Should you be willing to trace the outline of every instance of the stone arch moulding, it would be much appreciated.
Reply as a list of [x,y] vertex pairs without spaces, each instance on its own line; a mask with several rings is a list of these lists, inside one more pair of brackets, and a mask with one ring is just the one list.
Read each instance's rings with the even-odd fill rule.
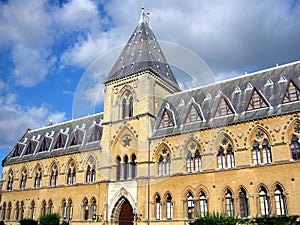
[[291,143],[291,139],[293,135],[294,131],[293,127],[294,128],[298,123],[300,126],[300,120],[297,118],[293,119],[292,121],[288,121],[288,122],[284,128],[283,130],[283,134],[282,134],[284,139],[284,143]]
[[236,146],[237,146],[235,141],[231,134],[230,134],[227,132],[223,130],[223,131],[218,132],[215,136],[212,142],[211,143],[211,152],[218,152],[219,147],[222,140],[222,138],[226,138],[229,140],[229,144],[231,142],[233,150],[234,151],[236,150]]
[[134,103],[136,101],[137,97],[135,90],[130,85],[126,85],[118,92],[118,96],[117,94],[114,106],[118,106],[120,102],[120,100],[128,89],[132,94]]
[[[132,155],[134,152],[136,156],[137,155],[137,151],[138,143],[137,136],[135,131],[133,128],[131,129],[125,125],[121,129],[114,137],[112,141],[112,155],[114,160],[119,154],[122,157],[126,154]],[[128,140],[128,142],[125,141]]]
[[41,168],[41,171],[43,175],[44,173],[44,168],[43,164],[39,161],[38,161],[33,168],[31,172],[31,177],[34,177],[36,172],[37,172],[37,169],[40,168]]
[[135,208],[136,202],[132,196],[126,189],[122,187],[115,194],[111,200],[108,206],[109,211],[108,212],[108,220],[112,220],[116,219],[116,213],[117,215],[121,207],[126,200],[129,202],[133,209]]
[[167,150],[168,151],[164,154],[170,154],[171,157],[172,150],[171,152],[171,147],[165,142],[164,141],[159,144],[157,146],[152,156],[153,161],[154,160],[157,160],[159,157],[161,153],[161,150],[164,149],[164,146]]
[[253,142],[255,138],[256,133],[259,131],[260,131],[266,135],[270,145],[271,145],[272,147],[275,142],[275,140],[271,137],[271,133],[268,128],[265,127],[259,124],[249,129],[248,135],[245,139],[245,144],[246,142],[247,149],[252,149]]

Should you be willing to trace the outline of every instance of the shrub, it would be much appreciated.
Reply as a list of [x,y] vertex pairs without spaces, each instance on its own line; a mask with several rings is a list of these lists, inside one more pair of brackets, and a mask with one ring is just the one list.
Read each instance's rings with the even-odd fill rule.
[[0,223],[0,225],[5,225],[4,221],[1,220]]
[[38,221],[31,219],[22,219],[19,221],[20,225],[38,225]]
[[300,216],[272,216],[270,217],[265,217],[255,218],[253,222],[252,223],[259,225],[274,225],[272,224],[281,225],[295,225],[300,224],[298,221],[297,223],[297,218]]
[[60,218],[58,214],[47,214],[45,215],[41,217],[40,216],[39,222],[40,220],[40,225],[59,225],[59,222]]
[[191,225],[234,225],[241,224],[244,222],[236,217],[227,217],[224,215],[217,213],[213,212],[215,213],[210,214],[205,217],[199,218],[194,221]]
[[65,221],[64,221],[60,224],[63,225],[69,225],[69,222]]

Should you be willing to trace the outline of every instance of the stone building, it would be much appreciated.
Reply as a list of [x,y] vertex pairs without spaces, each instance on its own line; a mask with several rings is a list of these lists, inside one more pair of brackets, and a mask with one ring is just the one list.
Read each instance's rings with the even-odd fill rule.
[[2,192],[0,215],[6,224],[15,224],[22,218],[36,219],[48,213],[59,213],[62,219],[74,224],[166,224],[183,224],[214,211],[231,216],[235,215],[244,218],[273,215],[299,215],[300,167],[300,122],[299,118],[300,104],[300,62],[295,62],[193,89],[186,91],[181,91],[178,84],[149,24],[147,15],[142,12],[141,19],[119,57],[104,82],[105,86],[104,112],[38,129],[26,131],[3,161]]

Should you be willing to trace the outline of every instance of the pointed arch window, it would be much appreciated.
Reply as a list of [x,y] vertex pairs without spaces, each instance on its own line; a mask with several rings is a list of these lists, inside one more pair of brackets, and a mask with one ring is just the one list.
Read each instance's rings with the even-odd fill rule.
[[88,220],[89,218],[89,209],[88,200],[85,198],[83,201],[83,216],[84,220]]
[[21,201],[20,208],[20,218],[19,216],[20,220],[24,219],[25,207],[24,201]]
[[300,100],[300,90],[299,88],[291,78],[288,83],[283,97],[282,104],[291,102],[298,101]]
[[124,158],[123,169],[123,173],[124,171],[123,176],[124,174],[123,179],[126,180],[129,178],[129,160],[127,155],[126,154]]
[[218,162],[218,168],[221,169],[229,168],[234,168],[235,166],[235,160],[234,153],[231,142],[230,142],[228,138],[227,139],[226,137],[222,139],[218,152],[217,156]]
[[46,202],[47,201],[43,200],[41,210],[41,216],[43,216],[47,214],[47,207]]
[[270,214],[270,199],[268,195],[267,190],[263,187],[262,186],[259,192],[259,200],[260,208],[260,212],[262,216],[269,216]]
[[28,170],[24,169],[21,174],[20,189],[22,190],[26,188],[27,176],[27,171]]
[[53,212],[53,201],[50,199],[48,202],[48,213],[52,214]]
[[33,199],[30,206],[29,215],[29,219],[34,219],[35,217],[35,203]]
[[55,164],[52,168],[50,178],[50,186],[53,187],[57,186],[58,176],[58,169],[56,165]]
[[247,218],[249,215],[249,200],[248,200],[246,192],[244,188],[241,188],[239,194],[239,202],[240,210],[240,214],[242,218]]
[[167,220],[172,220],[173,218],[173,205],[172,198],[171,194],[167,194],[166,199],[166,216]]
[[161,153],[158,159],[158,175],[162,175],[160,176],[167,175],[171,175],[171,157],[169,153],[167,153],[167,149],[166,148],[162,149],[162,155]]
[[14,178],[13,175],[13,171],[10,171],[8,175],[7,188],[7,190],[12,190],[13,188],[13,182]]
[[218,160],[218,168],[220,169],[224,169],[226,168],[225,155],[224,150],[222,146],[219,147],[221,148],[219,148],[217,156]]
[[276,188],[274,192],[275,201],[276,213],[277,216],[282,216],[286,215],[286,198],[283,192],[283,189],[278,185],[276,185]]
[[89,141],[90,142],[100,141],[102,136],[102,129],[99,127],[101,126],[95,125],[92,131]]
[[8,202],[7,213],[7,220],[10,220],[11,218],[11,214],[12,206],[11,202]]
[[170,175],[171,173],[171,158],[169,154],[168,154],[166,158],[166,175]]
[[97,220],[97,206],[96,199],[94,198],[92,198],[91,201],[92,216],[92,220],[95,220],[93,221]]
[[232,216],[230,217],[234,216],[234,202],[231,191],[229,190],[228,189],[225,195],[225,205],[226,215],[228,216]]
[[252,152],[252,155],[253,165],[266,164],[272,163],[272,157],[271,148],[267,139],[263,139],[261,143],[261,147],[258,141],[254,141]]
[[192,153],[189,151],[187,155],[186,162],[186,166],[187,172],[191,173],[193,170],[192,163],[193,165],[193,160]]
[[69,199],[68,202],[68,219],[71,220],[72,220],[73,216],[73,204],[72,199]]
[[68,170],[67,180],[67,184],[70,185],[74,185],[76,182],[76,167],[74,162],[71,162]]
[[202,171],[202,161],[200,153],[198,150],[196,150],[194,160],[195,172],[199,172]]
[[65,199],[63,199],[62,204],[62,217],[65,221],[67,219],[67,215],[68,211],[67,204]]
[[122,166],[121,162],[121,158],[118,156],[116,161],[117,161],[116,175],[116,179],[118,182],[121,178],[121,164]]
[[41,187],[42,175],[42,171],[40,167],[39,167],[36,172],[34,180],[34,188],[39,188]]
[[246,110],[248,111],[251,110],[257,109],[264,108],[269,106],[265,99],[263,98],[262,94],[260,94],[256,88],[253,88],[251,96],[249,100],[249,102]]
[[16,202],[15,211],[15,220],[19,221],[20,219],[20,206],[19,201]]
[[3,221],[6,220],[6,202],[4,202],[2,206],[1,220]]
[[125,93],[121,101],[122,103],[122,119],[129,118],[133,116],[133,100],[134,102],[132,92],[129,90],[127,90],[123,93]]
[[195,215],[195,205],[193,195],[189,192],[187,196],[187,215],[188,219],[193,219]]
[[161,220],[162,218],[162,206],[161,199],[160,195],[157,194],[155,198],[155,206],[156,216],[156,220]]
[[86,175],[86,183],[91,183],[95,182],[96,172],[94,164],[92,167],[89,165],[88,165]]
[[294,134],[292,137],[291,142],[291,151],[292,159],[296,160],[300,160],[300,146],[298,137]]
[[158,175],[164,175],[164,159],[162,155],[160,155],[158,165]]
[[38,151],[39,152],[44,152],[49,150],[51,142],[51,139],[46,137],[45,136],[42,140],[40,147]]
[[207,216],[208,212],[208,202],[206,196],[206,194],[202,191],[201,190],[199,199],[200,205],[200,216],[203,217]]
[[132,179],[136,178],[137,164],[136,159],[137,161],[135,154],[133,154],[131,158],[130,169],[131,167],[131,177]]

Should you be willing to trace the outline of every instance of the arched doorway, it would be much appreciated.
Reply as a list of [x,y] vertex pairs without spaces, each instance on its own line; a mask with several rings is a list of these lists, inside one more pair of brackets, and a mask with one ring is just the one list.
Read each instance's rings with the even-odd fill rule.
[[123,202],[119,215],[119,225],[133,225],[134,215],[133,216],[133,211],[132,207],[127,199]]

